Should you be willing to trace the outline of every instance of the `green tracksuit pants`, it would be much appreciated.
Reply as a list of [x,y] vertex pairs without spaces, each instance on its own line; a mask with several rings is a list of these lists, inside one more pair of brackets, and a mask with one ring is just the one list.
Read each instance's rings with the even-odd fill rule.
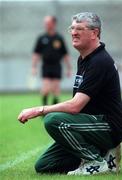
[[79,165],[81,161],[81,159],[90,160],[96,160],[101,161],[102,157],[101,156],[105,154],[108,150],[114,147],[114,145],[111,134],[111,129],[109,125],[106,120],[105,120],[103,115],[91,115],[79,113],[74,115],[75,114],[64,113],[60,112],[56,112],[54,113],[49,113],[49,114],[45,116],[44,121],[45,127],[50,136],[55,140],[55,143],[47,149],[47,150],[39,159],[36,163],[35,166],[36,172],[47,173],[66,173],[69,171],[76,169]]

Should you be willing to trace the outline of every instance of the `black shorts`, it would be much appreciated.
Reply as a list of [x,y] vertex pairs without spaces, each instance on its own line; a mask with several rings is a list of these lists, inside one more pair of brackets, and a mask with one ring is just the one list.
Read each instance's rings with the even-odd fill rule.
[[49,66],[45,65],[47,66],[42,66],[42,76],[43,78],[47,78],[56,79],[54,78],[59,79],[61,79],[62,75],[62,73],[61,66],[57,66],[49,65],[51,66],[47,65]]

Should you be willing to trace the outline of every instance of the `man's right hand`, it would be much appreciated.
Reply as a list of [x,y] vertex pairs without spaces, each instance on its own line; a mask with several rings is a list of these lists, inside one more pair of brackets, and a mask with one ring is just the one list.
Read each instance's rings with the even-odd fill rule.
[[25,123],[26,122],[30,119],[43,115],[44,109],[44,107],[42,106],[38,107],[35,107],[22,110],[18,117],[18,119],[21,123]]

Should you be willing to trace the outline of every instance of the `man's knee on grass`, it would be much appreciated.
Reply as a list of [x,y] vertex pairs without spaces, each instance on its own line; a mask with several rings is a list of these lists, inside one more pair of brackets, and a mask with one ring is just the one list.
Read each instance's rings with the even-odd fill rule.
[[39,173],[49,173],[50,172],[50,168],[51,168],[50,164],[46,159],[42,158],[40,159],[36,162],[36,163],[34,167],[36,172]]
[[44,167],[43,163],[42,163],[38,161],[37,161],[35,165],[35,171],[38,173],[43,173],[44,169],[43,171]]

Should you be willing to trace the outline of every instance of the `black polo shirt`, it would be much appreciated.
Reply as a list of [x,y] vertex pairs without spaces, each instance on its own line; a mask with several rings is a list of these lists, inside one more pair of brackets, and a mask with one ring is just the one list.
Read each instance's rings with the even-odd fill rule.
[[37,53],[41,55],[43,60],[43,64],[46,65],[59,65],[61,60],[63,57],[63,56],[67,54],[67,50],[63,37],[57,33],[56,34],[51,36],[46,33],[42,35],[41,35],[37,40],[36,44],[34,48],[34,53]]
[[81,92],[88,95],[91,99],[89,103],[85,106],[85,108],[81,110],[81,113],[85,113],[95,115],[104,114],[113,131],[112,130],[112,134],[115,139],[116,143],[119,143],[122,139],[122,105],[121,98],[120,85],[118,72],[115,64],[112,58],[105,49],[105,46],[102,42],[101,45],[95,50],[93,52],[83,59],[82,60],[81,55],[78,60],[77,68],[78,68],[75,80],[73,91],[73,97],[77,92]]

